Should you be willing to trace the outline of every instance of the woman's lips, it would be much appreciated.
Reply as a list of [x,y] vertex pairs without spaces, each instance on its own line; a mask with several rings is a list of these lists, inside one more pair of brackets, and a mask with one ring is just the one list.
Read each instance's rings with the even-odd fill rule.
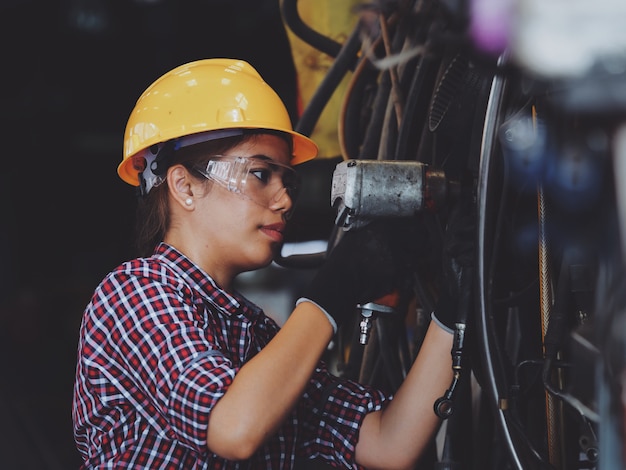
[[283,233],[285,229],[285,224],[281,223],[276,223],[278,224],[273,224],[261,226],[260,230],[273,240],[273,241],[281,243],[284,237]]

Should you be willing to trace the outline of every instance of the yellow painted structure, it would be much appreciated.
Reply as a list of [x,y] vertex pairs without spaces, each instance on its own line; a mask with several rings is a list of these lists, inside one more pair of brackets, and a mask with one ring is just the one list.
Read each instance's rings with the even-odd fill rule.
[[[339,43],[343,43],[352,32],[358,20],[358,15],[354,13],[354,6],[363,3],[362,0],[298,0],[298,12],[304,23],[319,33],[329,37]],[[300,113],[310,100],[332,64],[333,58],[322,52],[313,48],[300,39],[286,26],[288,36],[297,73],[299,102],[298,107]],[[341,154],[338,136],[338,121],[346,88],[350,78],[350,72],[343,80],[324,109],[316,126],[310,137],[319,145],[319,158],[332,158]]]

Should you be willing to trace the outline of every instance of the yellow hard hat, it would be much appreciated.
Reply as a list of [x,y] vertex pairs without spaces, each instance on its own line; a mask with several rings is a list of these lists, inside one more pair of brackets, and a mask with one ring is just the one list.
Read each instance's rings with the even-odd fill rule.
[[186,136],[196,136],[196,141],[209,140],[228,134],[228,132],[214,132],[241,129],[264,129],[281,131],[293,136],[293,156],[291,163],[295,165],[312,159],[317,155],[318,147],[311,139],[293,130],[287,109],[278,95],[249,63],[242,60],[218,58],[200,60],[181,65],[162,76],[146,89],[137,102],[130,116],[125,130],[123,159],[116,170],[123,181],[139,187],[139,173],[146,163],[134,160],[152,146]]

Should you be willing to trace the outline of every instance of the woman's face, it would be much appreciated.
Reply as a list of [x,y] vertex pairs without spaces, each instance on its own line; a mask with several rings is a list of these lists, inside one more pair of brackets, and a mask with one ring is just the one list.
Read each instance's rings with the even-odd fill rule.
[[[210,261],[211,269],[215,272],[219,270],[233,277],[241,272],[257,269],[268,265],[282,245],[286,214],[293,207],[293,202],[279,181],[284,168],[273,164],[289,165],[290,155],[287,143],[277,136],[262,134],[222,154],[227,157],[245,157],[244,166],[249,166],[242,193],[230,191],[221,184],[213,182],[205,196],[199,200],[197,209],[194,213],[198,230],[197,236],[206,260]],[[267,170],[268,168],[278,170],[277,176]]]

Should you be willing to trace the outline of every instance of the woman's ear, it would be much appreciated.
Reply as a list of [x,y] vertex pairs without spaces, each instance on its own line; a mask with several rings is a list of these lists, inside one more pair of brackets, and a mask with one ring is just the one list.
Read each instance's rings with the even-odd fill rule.
[[177,164],[169,168],[167,172],[167,179],[169,192],[173,199],[179,204],[186,209],[192,209],[194,204],[193,180],[187,169],[183,165]]

